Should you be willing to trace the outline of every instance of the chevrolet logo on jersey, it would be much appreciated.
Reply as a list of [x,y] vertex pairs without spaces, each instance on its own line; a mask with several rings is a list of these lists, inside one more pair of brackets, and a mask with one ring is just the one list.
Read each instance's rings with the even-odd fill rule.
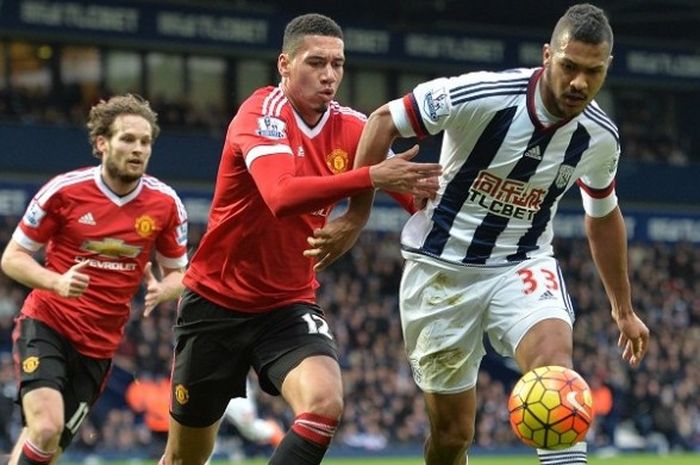
[[91,240],[85,241],[81,247],[81,249],[97,254],[101,256],[115,259],[120,258],[136,258],[143,248],[127,244],[122,239],[106,238],[100,240]]

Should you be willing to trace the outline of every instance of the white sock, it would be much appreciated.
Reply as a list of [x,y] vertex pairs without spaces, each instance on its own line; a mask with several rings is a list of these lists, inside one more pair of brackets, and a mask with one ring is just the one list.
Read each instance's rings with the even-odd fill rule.
[[567,449],[553,450],[537,449],[537,452],[541,465],[583,465],[587,464],[587,443],[582,441]]

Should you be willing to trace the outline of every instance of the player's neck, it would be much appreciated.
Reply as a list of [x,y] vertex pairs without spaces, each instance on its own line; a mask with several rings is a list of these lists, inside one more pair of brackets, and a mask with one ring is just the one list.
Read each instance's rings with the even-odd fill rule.
[[323,113],[319,113],[319,111],[311,107],[303,101],[303,98],[300,98],[292,92],[286,84],[286,80],[283,80],[281,86],[284,94],[290,104],[299,117],[301,118],[308,127],[313,128],[320,121],[323,116]]
[[140,178],[134,181],[130,181],[128,182],[112,177],[103,170],[101,173],[101,177],[104,183],[112,192],[118,196],[122,197],[127,195],[133,191],[138,185],[140,181]]

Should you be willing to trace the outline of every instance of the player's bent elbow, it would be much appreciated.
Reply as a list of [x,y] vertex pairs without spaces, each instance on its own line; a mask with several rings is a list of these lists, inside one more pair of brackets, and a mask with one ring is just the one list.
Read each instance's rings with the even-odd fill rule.
[[13,265],[15,261],[12,253],[11,253],[6,249],[2,255],[0,262],[0,268],[6,276],[13,277],[13,271],[15,267]]
[[295,213],[299,213],[293,208],[293,205],[277,200],[267,202],[267,206],[274,217],[278,219],[294,215]]

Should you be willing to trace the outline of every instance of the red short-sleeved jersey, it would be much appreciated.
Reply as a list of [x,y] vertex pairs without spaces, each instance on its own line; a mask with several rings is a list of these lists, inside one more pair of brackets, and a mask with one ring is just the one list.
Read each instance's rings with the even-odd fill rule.
[[112,193],[102,179],[99,166],[70,172],[57,176],[41,188],[31,202],[12,238],[26,249],[37,250],[46,244],[45,267],[62,274],[78,262],[89,260],[89,265],[80,271],[90,276],[89,286],[80,298],[64,298],[50,291],[35,289],[28,295],[19,317],[27,316],[44,322],[72,342],[80,353],[97,358],[111,358],[119,343],[130,311],[130,302],[142,281],[144,268],[155,247],[158,263],[169,268],[184,267],[187,263],[187,221],[185,209],[173,189],[153,177],[143,176],[137,188],[131,193],[122,197]]
[[[294,302],[314,302],[317,285],[313,268],[313,261],[301,255],[314,229],[323,227],[334,202],[372,186],[367,170],[347,173],[352,167],[358,140],[366,119],[363,114],[332,102],[315,127],[309,127],[295,111],[279,87],[267,87],[258,90],[243,104],[229,126],[221,158],[213,201],[207,230],[185,276],[185,285],[206,298],[222,306],[244,312],[262,312]],[[272,213],[278,204],[283,204],[276,216]],[[286,183],[291,180],[295,183],[293,189]]]

